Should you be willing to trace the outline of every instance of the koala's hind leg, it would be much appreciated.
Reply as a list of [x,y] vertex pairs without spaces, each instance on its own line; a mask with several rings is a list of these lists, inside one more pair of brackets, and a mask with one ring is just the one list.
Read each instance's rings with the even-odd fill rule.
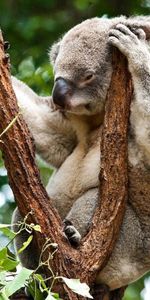
[[100,272],[97,277],[96,282],[99,283],[104,283],[108,285],[111,290],[117,289],[123,286],[125,286],[134,281],[138,279],[145,273],[149,271],[150,267],[149,254],[145,246],[145,235],[143,231],[141,226],[140,221],[131,206],[131,205],[127,204],[127,206],[125,214],[118,239],[117,240],[113,251],[106,265]]
[[[136,280],[146,272],[149,270],[150,266],[149,258],[149,254],[145,246],[145,234],[142,229],[139,219],[137,215],[134,211],[131,205],[127,204],[126,210],[122,225],[120,229],[120,233],[115,245],[114,249],[106,265],[102,271],[98,274],[97,278],[96,283],[101,284],[105,284],[110,287],[111,290],[116,289],[128,284],[133,281]],[[79,244],[81,237],[86,234],[90,226],[92,219],[92,217],[98,202],[98,188],[94,188],[84,193],[80,198],[78,198],[75,202],[70,211],[66,217],[66,225],[64,230],[71,244]]]
[[[17,254],[21,262],[22,266],[23,266],[29,269],[36,269],[38,265],[38,257],[34,246],[34,242],[32,241],[24,251],[19,254]],[[14,245],[15,245],[16,254],[18,251],[22,246],[24,242],[26,242],[29,237],[29,233],[25,230],[20,232],[20,234],[16,236]],[[18,208],[16,208],[13,214],[12,219],[12,228],[14,232],[17,232],[19,228],[15,224],[23,220],[23,219],[20,214]]]

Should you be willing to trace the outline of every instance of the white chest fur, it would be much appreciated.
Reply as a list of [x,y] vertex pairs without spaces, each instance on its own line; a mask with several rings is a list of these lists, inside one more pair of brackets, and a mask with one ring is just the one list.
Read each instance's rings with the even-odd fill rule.
[[[90,149],[88,147],[85,143],[79,143],[71,155],[67,158],[58,171],[55,172],[50,181],[47,187],[48,194],[53,200],[56,207],[63,217],[65,217],[71,207],[73,202],[86,191],[94,187],[98,187],[98,178],[100,162],[100,150],[99,143]],[[64,201],[65,203],[65,208],[64,205]]]

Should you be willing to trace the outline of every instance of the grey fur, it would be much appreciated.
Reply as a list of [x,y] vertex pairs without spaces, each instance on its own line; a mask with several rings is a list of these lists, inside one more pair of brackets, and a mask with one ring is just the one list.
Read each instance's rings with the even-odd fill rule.
[[[127,58],[134,85],[134,95],[131,106],[130,126],[128,147],[130,171],[129,192],[129,197],[126,211],[119,237],[113,252],[107,264],[97,277],[97,282],[104,282],[112,289],[116,289],[137,279],[150,269],[150,195],[149,191],[150,181],[150,61],[149,43],[145,38],[145,34],[142,28],[150,28],[150,17],[141,17],[131,18],[120,17],[111,19],[96,18],[85,21],[72,29],[52,48],[51,56],[56,80],[61,77],[73,83],[74,87],[73,94],[67,98],[66,108],[56,110],[51,98],[45,100],[34,93],[24,84],[13,78],[12,81],[19,103],[23,108],[23,113],[35,140],[38,153],[49,163],[57,169],[48,184],[47,190],[62,218],[68,220],[73,225],[67,224],[65,230],[79,242],[81,236],[85,235],[90,225],[93,213],[97,204],[98,194],[98,179],[100,160],[99,129],[103,119],[105,100],[112,73],[111,56],[112,45],[116,46]],[[30,262],[36,254],[34,249],[29,249],[28,253]],[[27,252],[21,256],[22,264],[29,266],[26,256]],[[13,218],[15,222],[18,218],[18,212],[16,211]],[[15,246],[19,247],[21,240],[17,239]],[[92,78],[88,79],[87,74],[92,74]]]

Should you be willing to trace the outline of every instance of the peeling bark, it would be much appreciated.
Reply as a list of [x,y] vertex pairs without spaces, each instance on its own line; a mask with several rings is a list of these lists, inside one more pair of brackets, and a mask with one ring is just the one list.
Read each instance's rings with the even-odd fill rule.
[[[23,217],[32,210],[32,215],[29,216],[29,221],[40,225],[42,234],[36,232],[35,237],[36,247],[39,253],[47,237],[58,245],[58,250],[51,263],[51,267],[57,274],[71,278],[79,278],[91,286],[95,280],[97,272],[103,268],[111,254],[117,238],[123,218],[127,196],[127,130],[130,100],[132,95],[132,88],[130,75],[127,69],[127,63],[125,58],[116,50],[113,51],[113,73],[111,82],[107,97],[106,114],[105,116],[102,142],[101,146],[102,150],[102,166],[100,174],[100,189],[101,197],[99,207],[96,211],[93,219],[91,229],[87,235],[83,240],[80,247],[77,249],[72,248],[64,237],[62,229],[62,222],[57,212],[47,194],[41,182],[39,171],[35,163],[35,153],[31,136],[27,126],[24,121],[21,114],[13,125],[2,137],[1,147],[3,154],[5,165],[8,172],[9,182],[14,194],[17,204]],[[18,113],[18,108],[15,95],[12,88],[11,83],[7,60],[4,51],[2,36],[0,36],[0,131],[2,132],[6,127]],[[71,291],[63,284],[58,282],[55,287],[63,299],[67,299],[74,300],[83,298],[75,294]],[[50,249],[49,247],[44,254],[44,258],[47,259]],[[45,268],[44,272],[47,276],[51,275],[49,270]]]

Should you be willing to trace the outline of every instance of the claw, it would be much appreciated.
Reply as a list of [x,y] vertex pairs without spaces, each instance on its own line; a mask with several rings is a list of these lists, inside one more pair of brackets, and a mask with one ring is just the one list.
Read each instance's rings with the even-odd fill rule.
[[71,244],[71,245],[75,246],[75,247],[79,245],[81,239],[81,235],[80,234],[77,230],[71,223],[70,221],[66,221],[64,222],[65,224],[64,231],[66,236],[67,236],[68,239]]

